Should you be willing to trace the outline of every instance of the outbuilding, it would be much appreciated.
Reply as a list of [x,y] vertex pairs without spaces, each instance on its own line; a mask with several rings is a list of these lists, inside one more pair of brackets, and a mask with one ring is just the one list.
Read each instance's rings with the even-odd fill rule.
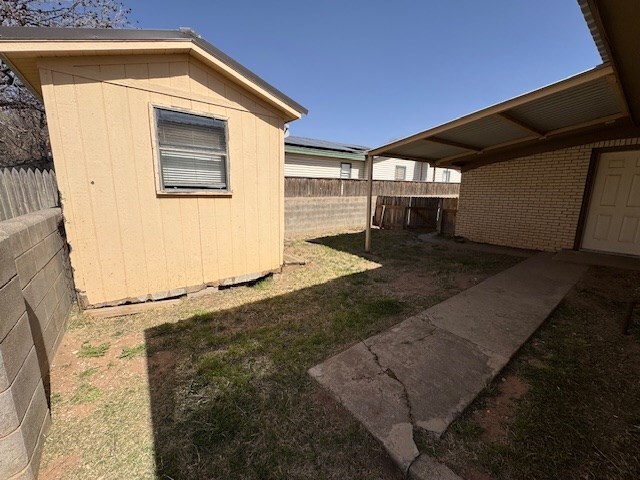
[[175,296],[210,285],[231,284],[254,279],[280,268],[283,261],[284,210],[284,125],[307,113],[304,108],[189,30],[165,31],[143,30],[28,28],[0,28],[0,50],[2,57],[44,103],[59,186],[76,287],[83,307],[91,307]]

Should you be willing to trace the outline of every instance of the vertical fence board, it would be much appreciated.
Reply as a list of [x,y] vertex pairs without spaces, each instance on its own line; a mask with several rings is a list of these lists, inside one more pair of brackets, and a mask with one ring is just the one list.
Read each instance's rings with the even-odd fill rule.
[[13,217],[10,200],[8,194],[7,188],[5,186],[4,172],[0,168],[0,212],[1,220],[9,219]]
[[25,198],[25,205],[27,212],[35,211],[40,209],[40,208],[35,187],[35,182],[32,183],[27,170],[23,168],[19,169],[20,181],[23,189],[23,193]]
[[47,179],[48,191],[50,195],[51,206],[60,206],[59,191],[57,185],[56,175],[54,169],[49,171],[45,171],[45,174],[47,174]]
[[21,215],[18,205],[18,201],[15,190],[13,182],[13,177],[10,169],[4,170],[4,180],[6,191],[8,197],[11,210],[12,214],[11,213],[12,218]]
[[52,169],[39,166],[25,166],[18,168],[0,168],[0,221],[5,220],[46,208],[58,206],[59,202],[55,173]]
[[27,206],[22,184],[18,170],[14,168],[11,171],[11,179],[16,201],[17,208],[19,215],[23,215],[29,212]]
[[46,188],[42,172],[39,170],[35,170],[34,175],[36,183],[37,195],[40,200],[41,208],[47,208],[49,204],[48,198],[47,197],[45,188]]

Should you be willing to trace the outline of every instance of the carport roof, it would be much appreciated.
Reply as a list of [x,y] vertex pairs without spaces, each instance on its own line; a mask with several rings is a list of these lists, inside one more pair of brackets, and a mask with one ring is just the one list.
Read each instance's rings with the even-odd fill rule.
[[597,129],[629,125],[629,114],[625,99],[611,66],[605,63],[598,67],[554,84],[484,109],[444,124],[369,151],[369,155],[396,157],[428,162],[434,165],[466,169],[504,159],[516,146],[520,155],[524,147],[539,148]]
[[640,30],[636,27],[640,13],[640,2],[612,0],[577,0],[603,62],[601,66],[554,84],[465,116],[453,121],[371,150],[369,155],[400,157],[466,170],[490,163],[507,160],[521,156],[598,141],[640,136],[640,64],[637,60],[637,46],[640,41]]

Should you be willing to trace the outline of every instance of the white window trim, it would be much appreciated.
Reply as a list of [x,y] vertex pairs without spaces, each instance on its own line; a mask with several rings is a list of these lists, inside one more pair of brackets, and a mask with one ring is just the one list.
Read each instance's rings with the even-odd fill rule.
[[[352,170],[353,168],[352,163],[348,162],[341,162],[340,165],[340,174],[339,178],[342,179],[351,179],[352,177]],[[348,165],[349,167],[349,176],[347,177],[343,177],[342,174],[342,169],[343,165]]]
[[[406,181],[407,170],[406,166],[398,165],[395,166],[394,177],[394,181]],[[399,179],[397,178],[398,176],[398,172],[400,169],[403,173],[403,178]]]
[[[225,116],[200,111],[161,104],[153,103],[149,103],[149,117],[151,128],[151,132],[152,148],[154,160],[154,171],[156,183],[156,196],[172,196],[176,197],[185,196],[201,196],[228,197],[232,196],[232,191],[230,182],[231,176],[230,170],[231,170],[229,154],[229,118]],[[226,125],[225,131],[226,149],[226,181],[227,189],[214,191],[203,189],[177,189],[165,190],[162,183],[161,166],[158,139],[158,133],[156,115],[155,113],[156,109],[163,109],[183,113],[211,118],[218,120],[225,121]]]

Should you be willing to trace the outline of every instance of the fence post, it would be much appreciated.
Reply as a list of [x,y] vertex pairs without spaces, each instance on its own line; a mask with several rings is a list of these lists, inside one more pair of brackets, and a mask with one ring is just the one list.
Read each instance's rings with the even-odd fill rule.
[[372,211],[373,178],[373,156],[368,154],[366,156],[367,178],[367,197],[366,220],[365,243],[365,252],[369,253],[371,249],[371,225],[372,221],[371,217]]

